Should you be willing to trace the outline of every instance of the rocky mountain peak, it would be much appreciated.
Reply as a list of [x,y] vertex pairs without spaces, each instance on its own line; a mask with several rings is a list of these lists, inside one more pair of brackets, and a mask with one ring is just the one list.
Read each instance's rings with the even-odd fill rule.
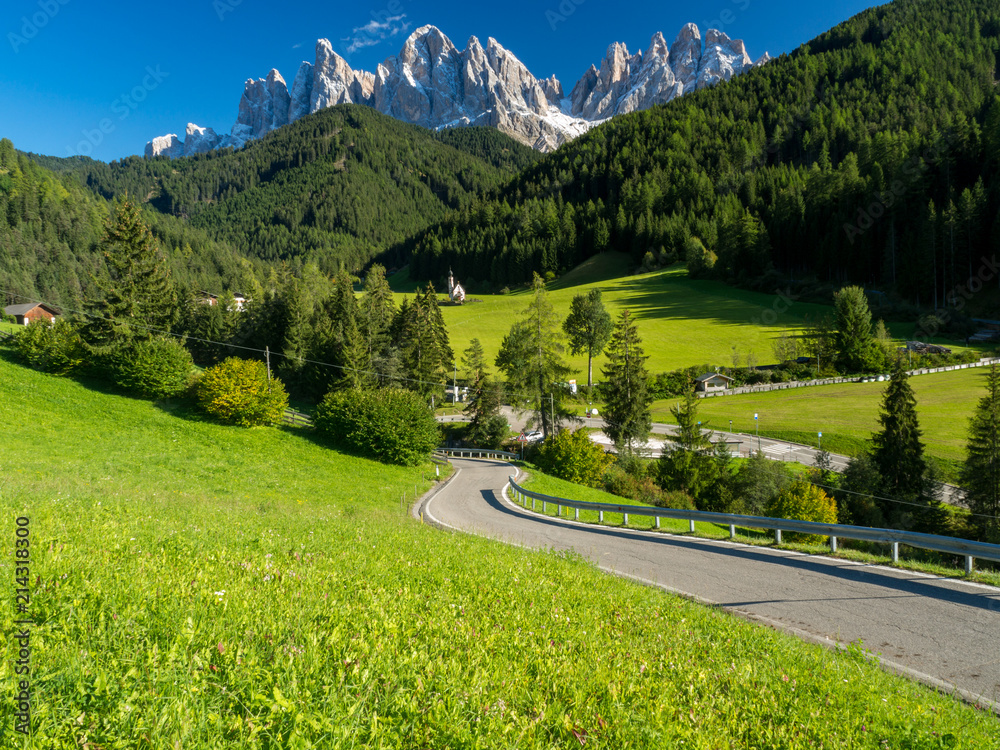
[[182,156],[231,145],[236,147],[320,109],[342,103],[365,104],[396,118],[430,128],[476,125],[493,126],[536,148],[547,151],[611,117],[661,104],[698,87],[712,85],[770,60],[767,54],[752,64],[742,42],[712,28],[706,32],[704,48],[699,28],[693,23],[683,27],[669,48],[663,33],[654,33],[645,52],[630,54],[624,43],[611,43],[599,65],[591,65],[566,97],[563,85],[554,76],[538,80],[514,54],[490,36],[484,46],[474,35],[460,51],[437,26],[424,25],[409,34],[398,55],[389,57],[372,73],[354,70],[326,38],[317,40],[314,61],[302,61],[290,89],[277,70],[272,70],[264,79],[247,79],[231,135],[219,137],[212,129],[189,124],[183,143],[175,134],[159,137],[147,144],[146,155]]

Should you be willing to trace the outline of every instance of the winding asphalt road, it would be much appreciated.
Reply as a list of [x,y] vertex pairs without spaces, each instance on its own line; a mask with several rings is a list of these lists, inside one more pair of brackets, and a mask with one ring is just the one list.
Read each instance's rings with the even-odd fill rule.
[[449,482],[415,506],[414,513],[441,527],[480,535],[531,548],[573,550],[595,562],[603,570],[722,607],[741,616],[828,646],[863,640],[866,650],[877,653],[885,667],[1000,711],[1000,589],[906,571],[784,551],[658,533],[602,527],[536,515],[510,502],[502,493],[513,467],[501,462],[453,459],[456,473]]

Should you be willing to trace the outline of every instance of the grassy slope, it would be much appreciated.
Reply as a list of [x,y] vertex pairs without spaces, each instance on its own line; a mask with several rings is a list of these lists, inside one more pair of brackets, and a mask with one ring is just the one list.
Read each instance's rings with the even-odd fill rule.
[[[873,668],[855,655],[837,655],[658,592],[604,576],[578,560],[435,531],[405,518],[398,496],[421,481],[420,471],[387,467],[335,454],[293,430],[238,430],[202,421],[176,404],[157,405],[90,390],[80,384],[24,370],[0,356],[0,421],[7,426],[0,462],[0,515],[12,539],[15,516],[30,516],[32,537],[33,697],[36,737],[30,744],[13,735],[8,711],[0,730],[5,747],[579,747],[584,737],[589,747],[884,747],[933,747],[948,734],[962,747],[998,748],[996,719]],[[14,642],[6,638],[0,666],[0,704],[12,705]],[[11,607],[0,615],[6,633],[14,630]]]
[[[808,320],[815,321],[832,312],[832,307],[802,302],[786,305],[780,297],[735,288],[718,281],[691,280],[682,266],[636,276],[620,275],[632,265],[628,256],[610,253],[595,256],[550,285],[550,299],[561,320],[567,316],[573,296],[600,288],[607,308],[614,318],[625,308],[633,313],[649,359],[646,366],[653,373],[706,364],[730,366],[735,345],[743,357],[752,350],[759,365],[773,361],[772,342],[784,332],[800,332]],[[469,295],[476,300],[459,307],[443,307],[453,349],[459,354],[472,338],[479,338],[491,362],[513,322],[530,302],[531,292],[522,288],[507,295]],[[586,382],[586,356],[567,357],[580,382]],[[406,272],[390,280],[399,292],[412,292],[413,285]],[[912,325],[889,325],[894,335],[901,338],[912,336]],[[599,381],[606,358],[601,355],[594,360],[594,378]]]

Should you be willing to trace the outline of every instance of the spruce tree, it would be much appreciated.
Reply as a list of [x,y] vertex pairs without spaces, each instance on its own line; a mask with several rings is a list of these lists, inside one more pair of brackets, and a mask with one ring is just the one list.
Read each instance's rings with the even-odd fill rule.
[[534,296],[522,319],[515,322],[503,340],[495,362],[506,378],[516,408],[524,410],[525,401],[532,414],[529,424],[540,426],[545,438],[555,430],[558,419],[570,417],[561,404],[563,389],[557,386],[572,372],[562,358],[564,344],[558,318],[547,297],[544,281],[535,273],[533,285]]
[[631,453],[647,440],[651,426],[650,404],[653,400],[648,388],[648,373],[645,367],[646,357],[641,346],[641,340],[628,310],[623,310],[615,326],[607,347],[608,364],[602,370],[605,381],[603,388],[605,399],[604,414],[605,432],[613,442],[620,454]]
[[382,353],[389,341],[389,331],[395,312],[392,292],[385,277],[385,268],[379,264],[372,264],[365,278],[364,293],[360,303],[360,323],[369,357],[374,358]]
[[961,485],[965,492],[966,503],[973,514],[972,520],[978,529],[982,540],[1000,544],[1000,377],[996,365],[992,365],[987,375],[986,394],[980,401],[970,421],[969,435],[966,450],[967,458],[961,473]]
[[419,290],[411,304],[404,301],[392,326],[394,342],[399,348],[404,372],[409,381],[403,385],[422,394],[429,402],[432,396],[442,398],[444,391],[444,383],[450,379],[454,356],[450,346],[446,327],[437,300],[437,295],[431,283],[423,290]]
[[679,427],[676,434],[667,437],[677,445],[670,450],[665,446],[658,464],[659,479],[662,487],[668,490],[682,490],[698,501],[712,486],[717,478],[717,466],[713,459],[713,449],[709,434],[704,432],[697,418],[698,400],[692,388],[687,392],[683,404],[670,409]]
[[593,357],[600,354],[609,340],[613,325],[612,318],[603,305],[600,289],[593,289],[587,295],[581,294],[575,295],[571,303],[570,313],[563,323],[563,329],[569,338],[570,352],[575,355],[586,352],[588,357],[588,389],[593,388],[592,365]]
[[127,197],[113,209],[113,215],[107,220],[100,248],[104,263],[103,271],[93,279],[100,298],[88,305],[89,316],[82,327],[81,332],[86,342],[94,348],[108,350],[127,346],[135,340],[148,339],[158,334],[169,332],[180,316],[178,294],[167,265],[149,229],[142,219],[139,208]]
[[[916,400],[901,358],[897,358],[888,387],[885,394],[879,419],[881,430],[873,435],[873,460],[882,478],[884,491],[892,498],[912,502],[924,496],[924,480],[926,469],[916,409]],[[888,517],[899,517],[899,508],[883,507],[883,512]]]
[[871,371],[876,364],[875,345],[872,329],[871,316],[867,299],[862,288],[855,286],[847,286],[835,293],[837,365],[842,372],[854,373]]

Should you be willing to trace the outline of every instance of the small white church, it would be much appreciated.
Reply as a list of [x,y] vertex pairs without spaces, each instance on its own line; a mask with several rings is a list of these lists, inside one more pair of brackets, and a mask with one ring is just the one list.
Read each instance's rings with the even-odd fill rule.
[[448,287],[448,292],[450,301],[455,304],[462,304],[465,299],[465,291],[461,284],[455,282],[452,270],[449,268]]

